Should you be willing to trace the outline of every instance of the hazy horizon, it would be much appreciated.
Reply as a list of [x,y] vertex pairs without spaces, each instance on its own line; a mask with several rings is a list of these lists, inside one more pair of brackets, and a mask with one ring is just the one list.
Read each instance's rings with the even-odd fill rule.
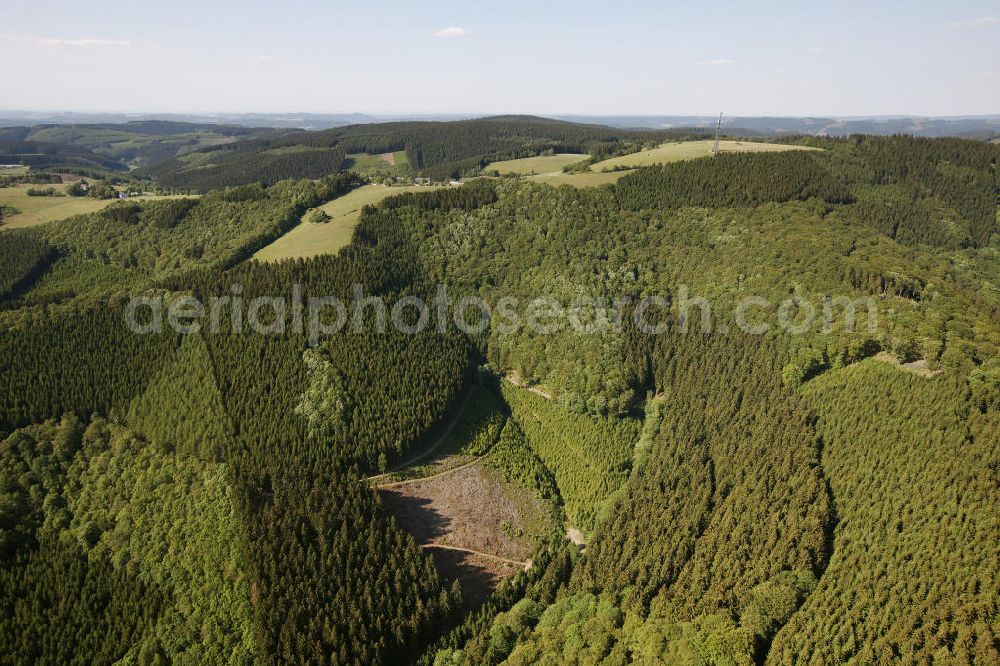
[[[206,117],[229,116],[363,116],[378,119],[409,118],[420,119],[448,118],[459,119],[469,119],[499,116],[535,116],[555,119],[564,118],[658,118],[665,117],[688,118],[717,118],[720,111],[691,112],[607,113],[589,113],[581,111],[538,113],[523,111],[425,111],[369,112],[346,110],[316,111],[294,110],[274,110],[252,111],[233,109],[194,111],[177,111],[155,110],[146,111],[103,109],[85,110],[74,108],[0,108],[0,115],[67,115],[96,116],[103,115],[132,117],[201,116]],[[797,114],[778,113],[770,114],[749,114],[723,111],[724,119],[735,118],[749,118],[804,119],[809,118],[843,120],[912,119],[947,120],[976,119],[1000,119],[1000,112],[937,114],[911,113],[861,113],[848,115],[831,113]]]

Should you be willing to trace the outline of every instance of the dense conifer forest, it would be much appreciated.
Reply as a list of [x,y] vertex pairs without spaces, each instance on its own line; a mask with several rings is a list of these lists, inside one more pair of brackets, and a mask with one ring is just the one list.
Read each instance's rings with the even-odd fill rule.
[[78,168],[90,168],[116,171],[121,170],[121,165],[114,159],[100,154],[86,148],[60,142],[38,141],[28,141],[6,137],[0,130],[0,163],[9,164],[19,164],[36,169],[42,169],[55,167]]
[[[350,244],[336,254],[263,263],[252,254],[296,227],[310,209],[348,194],[364,179],[338,171],[347,154],[405,151],[413,170],[445,179],[493,160],[564,151],[606,155],[680,137],[677,132],[626,131],[522,117],[451,123],[392,123],[252,139],[192,151],[146,172],[162,183],[203,195],[111,205],[101,211],[0,235],[0,659],[15,663],[628,664],[995,663],[1000,657],[998,477],[1000,430],[1000,264],[998,146],[972,141],[905,138],[792,139],[821,151],[723,155],[634,170],[609,186],[578,190],[514,178],[477,178],[458,186],[392,196],[362,210]],[[427,485],[494,479],[511,506],[540,506],[551,521],[526,558],[471,547],[462,555],[512,564],[474,609],[465,605],[470,584],[386,502],[382,483],[408,484],[425,467]],[[377,328],[374,305],[361,325],[313,339],[294,307],[265,306],[266,331],[247,330],[236,305],[263,296],[308,304],[310,298],[434,299],[441,283],[453,300],[479,296],[501,319],[500,299],[513,296],[526,308],[537,298],[589,325],[468,329],[449,317],[415,332]],[[171,303],[225,296],[216,325],[183,334],[167,326],[139,335],[129,327],[129,300],[137,294]],[[822,314],[801,328],[803,304],[869,298],[854,331],[839,320],[824,330]],[[740,331],[732,310],[749,295],[763,299],[751,317],[764,333]],[[448,524],[440,506],[422,506],[426,520]],[[496,542],[522,537],[512,517]],[[797,313],[791,328],[776,323],[783,307]],[[638,316],[662,327],[655,336],[640,326]],[[449,456],[454,465],[440,473],[432,465]]]
[[18,234],[7,234],[0,246],[0,264],[3,272],[0,276],[0,300],[8,300],[17,295],[20,288],[30,286],[54,257],[54,248],[43,240],[28,235]]

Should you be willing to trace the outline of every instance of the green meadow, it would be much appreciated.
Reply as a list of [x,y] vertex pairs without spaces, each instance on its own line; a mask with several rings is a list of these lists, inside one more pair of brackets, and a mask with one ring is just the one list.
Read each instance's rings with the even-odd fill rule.
[[368,205],[373,205],[390,196],[410,191],[427,191],[434,188],[427,186],[392,187],[378,185],[366,185],[319,207],[332,218],[326,223],[314,223],[303,221],[286,234],[256,253],[255,258],[265,262],[293,258],[305,258],[337,252],[349,243],[363,208]]
[[[690,141],[665,143],[655,148],[613,158],[596,163],[590,168],[594,171],[601,171],[648,166],[708,156],[712,154],[713,140]],[[802,146],[746,141],[725,140],[720,142],[720,152],[780,152],[792,150],[819,150]]]
[[587,154],[577,154],[566,153],[562,154],[546,155],[519,159],[494,162],[485,167],[484,171],[488,173],[496,171],[503,175],[528,175],[558,173],[567,165],[579,162],[588,158]]

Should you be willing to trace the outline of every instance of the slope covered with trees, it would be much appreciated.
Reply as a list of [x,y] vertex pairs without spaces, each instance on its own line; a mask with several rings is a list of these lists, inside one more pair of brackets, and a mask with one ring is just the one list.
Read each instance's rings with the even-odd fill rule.
[[80,168],[119,171],[124,169],[115,159],[105,156],[83,147],[49,141],[6,139],[0,138],[0,163],[9,164],[19,164],[36,169],[51,169],[55,168],[74,169]]
[[685,206],[714,207],[756,206],[770,202],[782,202],[815,198],[831,203],[850,203],[851,195],[844,183],[836,177],[824,163],[823,158],[807,152],[789,153],[721,153],[713,159],[698,159],[677,162],[656,168],[641,169],[620,179],[614,187],[619,206],[636,210],[677,208]]
[[46,241],[59,252],[59,259],[26,297],[27,303],[60,300],[76,296],[102,296],[147,288],[152,282],[208,265],[223,268],[234,266],[296,225],[308,208],[346,193],[359,182],[352,174],[341,174],[316,182],[286,182],[271,188],[254,185],[220,191],[195,199],[188,198],[135,202],[118,202],[96,213],[78,216],[32,229],[24,236]]
[[[997,410],[1000,406],[995,146],[859,138],[812,141],[825,152],[730,156],[637,171],[613,186],[586,190],[494,178],[388,199],[363,211],[352,243],[336,255],[264,264],[247,259],[314,207],[356,185],[353,175],[262,185],[256,182],[181,200],[120,205],[11,236],[7,277],[18,293],[0,312],[0,661],[117,662],[545,663],[577,660],[614,663],[981,662],[997,660]],[[583,549],[554,534],[478,610],[461,617],[461,591],[389,516],[369,478],[437,442],[455,420],[480,466],[553,508],[556,521],[586,532]],[[487,155],[515,157],[542,149],[629,150],[646,139],[587,126],[503,118],[483,121],[344,128],[302,136],[305,143],[226,148],[232,156],[277,158],[308,150],[407,151],[422,169],[461,170]],[[452,297],[519,298],[522,317],[538,298],[585,324],[460,332],[453,321],[412,334],[374,328],[379,305],[370,302],[365,326],[311,339],[292,306],[263,313],[270,331],[251,331],[235,316],[236,299],[336,297],[351,305],[356,292],[391,304],[404,295],[432,301],[440,281]],[[125,301],[135,293],[227,297],[215,331],[133,334],[125,324]],[[780,307],[871,296],[878,315],[876,330],[822,329],[822,316],[798,332],[778,326]],[[513,378],[536,391],[505,382],[490,402],[462,417],[474,372],[484,364],[483,376]],[[769,300],[752,318],[770,325],[762,336],[739,331],[732,309],[750,294]],[[50,247],[59,257],[39,278],[31,274]],[[650,337],[635,322],[637,313],[667,329]],[[642,298],[669,295],[651,308]]]
[[[854,204],[833,204],[815,199],[747,206],[626,209],[619,208],[617,190],[581,190],[507,181],[495,186],[496,200],[471,212],[403,209],[374,211],[363,215],[357,231],[359,242],[389,244],[417,254],[421,274],[431,281],[447,283],[456,299],[471,292],[495,308],[503,297],[517,298],[520,327],[502,334],[491,328],[482,344],[498,367],[512,370],[529,383],[543,384],[565,407],[600,414],[624,414],[643,388],[613,322],[633,316],[627,305],[652,295],[667,296],[686,309],[697,325],[704,319],[712,327],[738,328],[737,307],[746,296],[768,299],[767,306],[750,308],[750,324],[762,323],[781,336],[779,317],[783,301],[792,298],[812,304],[815,317],[792,342],[829,358],[849,358],[852,347],[866,346],[846,333],[843,305],[832,307],[834,331],[823,332],[825,299],[842,299],[856,303],[856,330],[870,336],[874,350],[910,346],[934,369],[988,365],[999,349],[996,323],[1000,308],[989,267],[995,263],[993,248],[929,251],[925,245],[902,245],[858,220]],[[542,334],[525,323],[533,302],[537,300],[562,312]],[[763,155],[770,160],[817,160],[812,154]],[[876,331],[868,334],[868,295],[876,312]],[[762,170],[757,177],[766,184],[785,171]],[[704,159],[706,173],[717,162]]]
[[[468,346],[459,335],[352,334],[331,338],[310,353],[302,331],[271,335],[233,329],[231,310],[225,310],[220,331],[181,339],[173,333],[137,335],[126,330],[122,301],[91,294],[81,303],[64,303],[47,313],[27,311],[3,332],[5,361],[4,424],[9,428],[75,411],[82,418],[95,411],[130,421],[143,438],[111,434],[110,450],[154,469],[159,464],[136,453],[137,445],[185,469],[214,469],[237,532],[225,540],[236,551],[237,565],[209,559],[212,575],[226,577],[225,571],[246,570],[248,577],[235,580],[247,605],[226,628],[211,629],[222,643],[206,642],[198,653],[177,637],[190,626],[225,620],[209,596],[186,597],[179,611],[166,601],[149,609],[150,618],[109,648],[113,654],[92,650],[94,658],[110,662],[128,652],[174,659],[197,654],[211,661],[224,648],[228,659],[299,660],[317,654],[337,655],[335,660],[356,663],[399,659],[432,639],[455,617],[461,593],[443,584],[430,559],[387,517],[374,493],[358,475],[357,464],[370,471],[428,439],[457,398],[468,374]],[[171,233],[199,220],[223,225],[231,212],[255,211],[266,221],[331,192],[324,184],[286,184],[277,188],[229,190],[144,221],[145,208],[114,219],[85,222],[80,234],[68,229],[49,230],[70,256],[85,256],[113,223],[138,230],[174,249]],[[108,537],[111,576],[128,566],[127,547],[114,532],[115,515],[131,516],[154,500],[181,517],[176,528],[197,529],[196,521],[158,493],[182,499],[198,481],[161,469],[149,477],[153,487],[118,470],[120,458],[101,462],[87,455],[93,480],[72,490],[87,499],[78,510],[94,528],[78,528],[99,546]],[[378,295],[386,286],[354,257],[268,266],[252,264],[225,275],[226,255],[157,272],[156,253],[150,251],[144,285],[156,278],[183,281],[194,287],[246,281],[248,298],[293,277],[309,295],[338,284],[346,297],[355,283]],[[31,562],[50,552],[31,544],[10,569],[17,580],[32,581]],[[174,599],[178,592],[162,570],[150,579]],[[108,606],[109,622],[125,622],[121,606]],[[3,523],[33,533],[18,515]],[[56,584],[49,595],[75,594],[73,589]],[[324,408],[342,397],[343,414]],[[97,499],[111,514],[84,507]],[[183,566],[166,558],[175,576],[183,575]],[[119,261],[124,249],[110,248],[109,260]],[[20,613],[10,626],[34,620]],[[164,536],[146,533],[145,538],[158,543]],[[385,256],[386,265],[406,257]]]
[[32,284],[48,266],[55,257],[54,249],[45,241],[29,235],[14,233],[5,233],[0,238],[0,301],[8,300]]
[[0,141],[21,141],[42,142],[86,149],[106,159],[114,160],[118,168],[143,166],[160,162],[202,147],[231,142],[243,139],[284,134],[289,131],[228,125],[152,120],[118,123],[60,124],[44,124],[31,126],[0,128]]
[[210,461],[223,461],[231,453],[233,428],[223,404],[206,343],[201,335],[185,336],[173,358],[166,362],[160,374],[152,378],[142,394],[133,399],[128,408],[127,419],[130,424],[163,449],[178,452],[190,457]]
[[[777,377],[781,350],[759,340],[732,337],[715,339],[697,335],[668,341],[664,349],[653,351],[654,386],[666,394],[658,440],[641,472],[629,484],[621,501],[597,530],[583,565],[575,572],[581,588],[623,599],[626,607],[683,622],[720,613],[742,617],[762,586],[791,570],[799,577],[817,576],[824,570],[830,549],[828,535],[833,512],[818,461],[819,444],[808,415]],[[759,636],[765,645],[770,636]]]
[[997,471],[999,423],[997,412],[982,414],[970,404],[965,390],[950,377],[925,378],[870,359],[854,366],[832,371],[807,383],[801,391],[808,405],[820,417],[816,425],[823,438],[823,465],[835,503],[837,520],[830,562],[815,591],[776,639],[770,658],[776,664],[798,659],[823,662],[936,661],[991,663],[999,658],[997,589],[1000,584],[1000,523],[995,508],[1000,500]]
[[562,497],[566,512],[573,525],[588,533],[592,531],[601,515],[608,510],[608,501],[627,479],[630,468],[633,449],[639,434],[639,424],[633,419],[612,419],[575,414],[537,394],[504,382],[503,394],[531,449],[551,472]]
[[614,188],[622,206],[628,208],[675,208],[685,206],[726,207],[817,198],[833,204],[856,204],[845,209],[850,217],[900,242],[944,247],[987,246],[996,230],[996,208],[1000,187],[997,165],[1000,158],[995,147],[977,141],[953,139],[934,140],[899,137],[855,137],[841,141],[809,140],[812,145],[824,148],[826,154],[796,153],[788,155],[723,153],[710,160],[704,159],[681,162],[654,169],[641,169],[620,179]]
[[85,308],[38,314],[24,327],[10,327],[0,330],[0,358],[4,371],[0,375],[0,429],[6,430],[58,417],[71,411],[81,418],[88,418],[90,414],[123,415],[132,399],[141,392],[176,347],[176,337],[165,334],[136,335],[128,329],[121,308],[113,309],[102,304]]

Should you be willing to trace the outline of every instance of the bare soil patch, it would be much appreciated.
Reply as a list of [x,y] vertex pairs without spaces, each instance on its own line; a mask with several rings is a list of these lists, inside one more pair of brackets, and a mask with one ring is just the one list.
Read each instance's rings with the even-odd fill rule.
[[467,552],[431,547],[425,549],[432,555],[435,565],[444,579],[449,581],[459,579],[462,591],[462,610],[463,614],[479,608],[503,580],[521,570],[519,566]]
[[516,372],[512,371],[506,378],[508,382],[520,388],[525,389],[543,397],[548,400],[552,400],[553,396],[550,392],[538,385],[530,385]]
[[396,164],[395,154],[391,152],[379,154],[379,158],[384,162],[391,166],[395,166]]
[[879,352],[874,358],[879,361],[889,363],[924,377],[927,378],[935,377],[943,372],[941,369],[935,370],[930,369],[926,360],[922,359],[906,363],[900,363],[896,357],[887,352]]
[[533,549],[530,540],[517,534],[524,529],[518,505],[509,497],[502,484],[477,463],[434,478],[421,480],[380,490],[382,500],[404,529],[411,533],[420,544],[434,543],[470,549],[512,560],[525,561]]
[[462,587],[464,609],[468,610],[478,607],[503,579],[524,569],[535,546],[535,539],[551,528],[546,510],[533,496],[506,486],[492,469],[484,468],[479,460],[470,465],[430,478],[416,480],[399,485],[379,488],[379,494],[386,508],[404,529],[433,555],[438,569],[447,582],[458,579]]
[[572,542],[574,545],[582,547],[586,545],[585,539],[579,529],[573,527],[569,527],[566,534],[568,540]]

